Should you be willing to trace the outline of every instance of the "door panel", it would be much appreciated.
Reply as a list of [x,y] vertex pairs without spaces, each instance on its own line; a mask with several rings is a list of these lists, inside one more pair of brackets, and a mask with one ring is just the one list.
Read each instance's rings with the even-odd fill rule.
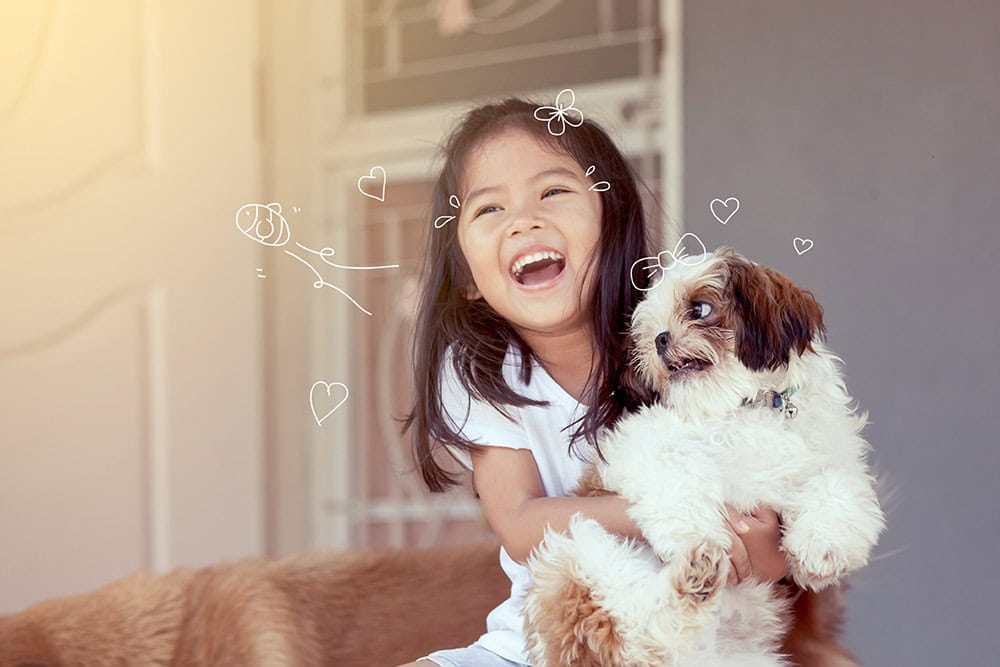
[[0,7],[0,350],[0,613],[15,610],[37,599],[86,590],[142,567],[157,571],[261,553],[263,504],[261,474],[259,249],[234,230],[235,211],[258,196],[258,142],[254,132],[256,27],[252,6],[237,1],[212,3],[109,0],[93,3],[20,1]]

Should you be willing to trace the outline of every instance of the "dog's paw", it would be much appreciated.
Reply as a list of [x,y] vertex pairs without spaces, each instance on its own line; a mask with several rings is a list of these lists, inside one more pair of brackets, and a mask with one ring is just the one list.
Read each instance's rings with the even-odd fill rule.
[[698,606],[712,599],[723,588],[728,571],[725,566],[728,561],[727,550],[721,545],[714,542],[704,542],[693,549],[677,555],[675,563],[671,563],[673,587],[683,602],[691,606]]
[[787,559],[792,576],[800,586],[818,591],[836,583],[854,569],[863,565],[863,559],[853,555],[847,545],[835,543],[825,531],[805,529],[802,525],[786,532],[782,542],[787,555]]

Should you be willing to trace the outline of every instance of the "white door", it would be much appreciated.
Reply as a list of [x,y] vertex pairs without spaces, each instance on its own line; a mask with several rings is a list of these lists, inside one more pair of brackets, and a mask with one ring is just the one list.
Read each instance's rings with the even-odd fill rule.
[[19,609],[38,599],[83,591],[143,567],[157,571],[261,553],[263,541],[260,330],[260,246],[243,238],[234,226],[235,211],[258,196],[259,148],[255,131],[256,5],[240,1],[106,0],[95,2],[17,0],[0,6],[0,613]]

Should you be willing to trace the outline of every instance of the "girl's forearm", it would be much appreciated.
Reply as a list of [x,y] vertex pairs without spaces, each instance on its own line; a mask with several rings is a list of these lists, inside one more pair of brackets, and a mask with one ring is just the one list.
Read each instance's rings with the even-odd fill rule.
[[565,531],[571,517],[578,512],[596,520],[610,532],[629,538],[642,538],[641,531],[627,514],[628,501],[619,496],[608,495],[591,497],[543,497],[526,500],[507,520],[497,532],[510,557],[519,562],[524,562],[533,548],[541,542],[546,526],[556,531]]

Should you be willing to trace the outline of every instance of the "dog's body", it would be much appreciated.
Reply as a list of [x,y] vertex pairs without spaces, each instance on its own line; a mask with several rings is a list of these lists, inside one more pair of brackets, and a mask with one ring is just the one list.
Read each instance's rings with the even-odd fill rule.
[[566,534],[549,532],[530,562],[534,583],[527,600],[529,649],[537,667],[562,665],[743,667],[787,665],[780,648],[790,621],[790,601],[778,588],[752,579],[725,589],[731,536],[724,522],[724,504],[744,512],[766,505],[783,516],[783,545],[792,576],[799,586],[819,591],[864,565],[885,523],[866,463],[869,447],[860,434],[866,419],[855,415],[835,359],[819,339],[823,326],[819,304],[784,278],[725,249],[695,266],[675,267],[636,310],[632,327],[638,383],[656,392],[659,400],[622,420],[601,442],[602,455],[580,493],[619,493],[632,503],[630,514],[642,530],[649,546],[623,541],[589,518],[574,517]]

